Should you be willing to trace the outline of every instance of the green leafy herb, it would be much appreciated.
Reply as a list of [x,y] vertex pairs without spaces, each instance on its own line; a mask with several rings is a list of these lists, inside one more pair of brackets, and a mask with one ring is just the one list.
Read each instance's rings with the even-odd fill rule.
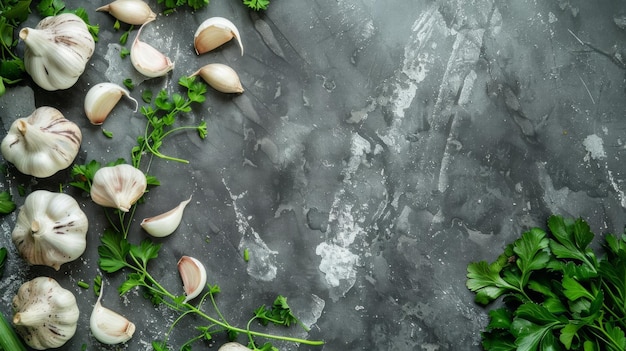
[[113,133],[110,131],[103,128],[102,131],[103,135],[108,138],[113,138]]
[[130,50],[125,47],[122,47],[120,51],[120,56],[122,59],[128,57],[130,54]]
[[79,286],[81,288],[85,289],[89,289],[89,284],[81,280],[77,282],[77,286]]
[[97,296],[101,295],[100,294],[102,283],[102,277],[101,275],[97,275],[96,277],[95,275],[93,282],[93,286],[94,294]]
[[6,85],[14,84],[20,81],[23,77],[25,73],[24,64],[22,58],[18,57],[16,49],[18,44],[16,36],[16,31],[21,24],[27,19],[30,13],[30,8],[31,0],[4,0],[0,2],[0,97],[6,92]]
[[187,6],[192,9],[195,10],[201,9],[209,4],[209,0],[158,0],[158,3],[163,5],[165,7],[164,14],[168,14],[174,11],[178,8],[185,6]]
[[270,2],[269,0],[243,0],[243,4],[247,6],[251,9],[257,11],[263,10],[267,10],[268,7]]
[[127,78],[123,80],[123,82],[124,86],[130,90],[133,90],[135,86],[131,78]]
[[54,16],[60,13],[64,10],[66,5],[63,0],[43,0],[37,5],[37,9],[39,13],[42,17]]
[[4,191],[0,192],[0,214],[8,214],[14,211],[16,207],[15,203],[13,202],[11,194],[7,191]]
[[7,249],[4,247],[0,247],[0,277],[2,277],[4,272],[5,264],[7,256]]
[[608,233],[605,237],[605,255],[599,258],[589,246],[594,237],[588,224],[582,219],[573,220],[551,215],[548,221],[549,233],[537,227],[523,233],[520,238],[506,247],[504,253],[491,263],[483,261],[470,263],[467,268],[467,288],[476,293],[475,302],[486,305],[499,298],[504,298],[504,307],[489,311],[490,322],[483,334],[483,346],[485,350],[574,350],[597,351],[601,350],[622,351],[626,349],[626,255],[626,234],[618,237]]
[[[127,42],[130,32],[134,29],[134,25],[130,25],[128,29],[121,35],[119,41],[121,45],[125,45]],[[116,21],[116,24],[119,24],[119,21]]]

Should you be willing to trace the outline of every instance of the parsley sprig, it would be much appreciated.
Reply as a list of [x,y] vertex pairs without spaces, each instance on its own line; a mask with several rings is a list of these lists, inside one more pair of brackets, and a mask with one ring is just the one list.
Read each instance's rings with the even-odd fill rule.
[[505,248],[504,252],[492,263],[482,261],[470,263],[467,268],[467,288],[476,293],[475,302],[486,305],[502,297],[506,305],[489,312],[490,322],[483,334],[483,347],[487,350],[505,351],[510,350],[577,350],[594,351],[607,350],[622,351],[626,349],[626,241],[626,233],[620,237],[610,234],[605,235],[604,254],[600,257],[590,248],[594,235],[585,221],[581,219],[573,220],[554,215],[548,219],[549,233],[537,227],[523,233],[520,238]]

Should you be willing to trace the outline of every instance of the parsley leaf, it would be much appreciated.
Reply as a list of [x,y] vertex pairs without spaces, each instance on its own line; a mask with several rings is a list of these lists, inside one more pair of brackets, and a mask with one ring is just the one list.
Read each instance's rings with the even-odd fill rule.
[[270,2],[269,0],[243,0],[243,4],[247,6],[251,9],[256,11],[263,10],[267,10],[268,7]]
[[11,194],[7,191],[3,191],[1,192],[0,193],[0,214],[8,214],[14,211],[17,205],[13,202]]

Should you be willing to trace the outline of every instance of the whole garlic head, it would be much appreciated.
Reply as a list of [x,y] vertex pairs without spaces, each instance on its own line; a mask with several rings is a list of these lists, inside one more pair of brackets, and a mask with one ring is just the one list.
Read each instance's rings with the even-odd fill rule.
[[46,90],[51,91],[66,89],[74,85],[84,70],[95,49],[95,42],[89,31],[85,22],[79,17],[72,13],[65,13],[54,16],[44,17],[35,28],[23,28],[19,33],[19,37],[26,45],[24,56],[25,69],[37,85]]
[[24,204],[20,209],[15,227],[12,233],[12,240],[22,257],[32,265],[46,265],[58,270],[62,264],[76,259],[82,255],[86,247],[86,234],[88,230],[88,218],[80,208],[78,203],[69,195],[61,193],[55,193],[44,190],[37,190],[27,196]]
[[32,349],[43,350],[50,348],[57,348],[63,345],[74,336],[79,315],[79,311],[75,297],[70,291],[62,288],[54,278],[44,277],[38,277],[23,284],[19,289],[12,302],[14,311],[13,322],[16,331]]
[[42,178],[51,176],[57,172],[70,166],[78,153],[82,139],[82,134],[79,127],[73,122],[65,118],[61,112],[53,107],[44,106],[36,109],[30,116],[18,119],[14,121],[0,146],[2,154],[6,160],[14,164],[19,171],[25,174]]

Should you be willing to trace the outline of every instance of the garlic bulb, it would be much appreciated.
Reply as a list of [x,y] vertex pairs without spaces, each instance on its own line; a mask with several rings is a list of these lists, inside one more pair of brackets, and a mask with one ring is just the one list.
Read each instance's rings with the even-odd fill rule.
[[139,40],[140,35],[144,25],[143,24],[137,33],[131,48],[130,53],[131,62],[137,71],[147,77],[151,78],[163,76],[174,69],[174,63],[165,55],[150,45]]
[[141,0],[116,0],[104,6],[97,8],[96,11],[102,11],[107,12],[120,21],[133,25],[142,25],[155,19],[156,15],[149,6],[148,4]]
[[19,118],[14,121],[0,146],[4,158],[15,165],[20,172],[37,177],[48,177],[63,169],[67,168],[74,160],[79,150],[82,139],[80,128],[74,123],[63,116],[61,112],[54,108],[45,106],[36,109],[31,115],[25,118]]
[[58,270],[62,264],[76,259],[82,255],[86,247],[86,236],[88,229],[88,219],[74,198],[67,194],[50,192],[45,190],[37,190],[27,196],[24,203],[20,208],[15,227],[12,233],[12,240],[21,256],[32,265],[46,265]]
[[130,92],[117,84],[105,82],[94,85],[88,92],[85,97],[84,106],[85,113],[92,124],[97,125],[101,125],[115,106],[124,95],[135,103],[135,112],[137,111],[138,105],[137,100],[130,96]]
[[175,231],[181,222],[183,213],[186,206],[191,200],[191,196],[189,199],[181,202],[174,208],[166,212],[156,216],[143,219],[140,224],[143,229],[151,235],[155,237],[164,237],[169,235]]
[[83,20],[75,14],[65,13],[54,16],[43,18],[35,28],[22,28],[18,35],[24,42],[26,46],[24,57],[25,69],[37,85],[46,90],[51,91],[66,89],[74,85],[84,70],[95,49],[95,42]]
[[72,292],[61,287],[55,279],[47,277],[38,277],[21,285],[12,302],[14,312],[13,321],[16,331],[31,348],[41,350],[60,347],[73,337],[75,333],[79,316],[79,311],[76,300]]
[[203,264],[198,260],[189,256],[183,256],[178,262],[177,266],[182,280],[186,297],[182,303],[186,303],[199,295],[205,287],[207,278],[206,274],[206,270]]
[[224,93],[242,93],[244,90],[242,86],[238,75],[231,67],[224,64],[217,63],[213,63],[204,66],[190,76],[200,75],[212,88]]
[[229,41],[234,37],[237,41],[241,49],[241,54],[243,57],[244,50],[238,29],[230,20],[222,17],[211,17],[200,24],[194,35],[194,46],[195,50],[198,55],[208,52],[220,46]]
[[102,343],[111,345],[126,342],[132,337],[136,329],[135,325],[126,318],[118,313],[102,306],[101,301],[103,294],[103,290],[101,286],[100,294],[90,316],[90,329],[95,338]]
[[145,175],[139,169],[127,164],[122,164],[114,166],[100,168],[94,176],[91,188],[90,195],[93,201],[102,206],[107,207],[116,208],[124,212],[128,212],[130,208],[144,193],[147,187],[147,183]]

